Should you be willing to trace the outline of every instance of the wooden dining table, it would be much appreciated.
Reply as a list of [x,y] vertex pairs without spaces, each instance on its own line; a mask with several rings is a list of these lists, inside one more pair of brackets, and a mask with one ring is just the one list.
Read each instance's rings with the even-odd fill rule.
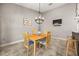
[[34,43],[34,56],[36,53],[36,42],[37,40],[41,40],[41,39],[46,37],[48,35],[41,33],[43,34],[37,35],[39,34],[34,34],[30,35],[30,41],[31,39]]

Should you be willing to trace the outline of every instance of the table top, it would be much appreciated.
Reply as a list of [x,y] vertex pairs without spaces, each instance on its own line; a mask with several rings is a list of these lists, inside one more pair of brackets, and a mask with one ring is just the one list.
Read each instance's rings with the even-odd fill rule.
[[32,34],[31,36],[30,34],[30,40],[34,40],[33,41],[44,38],[46,37],[46,34],[39,34],[41,35],[36,34]]

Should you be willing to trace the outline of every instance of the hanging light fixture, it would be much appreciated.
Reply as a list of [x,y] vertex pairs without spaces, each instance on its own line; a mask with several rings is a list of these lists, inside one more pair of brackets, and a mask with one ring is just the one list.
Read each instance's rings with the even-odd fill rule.
[[78,20],[79,20],[78,9],[78,4],[76,2],[76,7],[75,12],[76,14],[75,19]]
[[40,10],[40,2],[39,4],[39,16],[35,18],[35,22],[38,24],[39,24],[38,32],[39,31],[41,31],[40,23],[41,25],[44,21],[44,17],[42,17]]
[[79,32],[79,20],[78,9],[78,4],[76,2],[76,7],[75,11],[76,15],[74,19],[77,21],[77,30],[75,31]]

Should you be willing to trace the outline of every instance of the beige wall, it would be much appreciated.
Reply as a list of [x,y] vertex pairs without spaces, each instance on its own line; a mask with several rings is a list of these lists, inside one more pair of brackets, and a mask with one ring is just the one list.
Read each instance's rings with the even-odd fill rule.
[[[0,45],[1,43],[1,19],[0,21]],[[0,18],[1,18],[1,17],[0,16]]]
[[[75,11],[75,4],[69,3],[71,4],[67,4],[53,10],[47,12],[43,14],[45,18],[45,22],[42,24],[43,28],[43,30],[46,29],[50,30],[52,33],[54,38],[55,37],[66,38],[66,37],[71,35],[72,31],[75,31],[76,29],[76,24],[77,24],[75,20],[74,21]],[[62,20],[62,26],[53,26],[52,21],[53,20],[58,19],[61,18]]]
[[[0,42],[0,44],[8,43],[20,40],[22,40],[22,33],[25,31],[31,32],[31,29],[29,27],[25,27],[23,24],[23,18],[25,17],[31,20],[32,20],[32,27],[36,27],[36,29],[38,25],[35,23],[34,18],[39,14],[35,11],[33,11],[29,9],[19,6],[15,4],[0,4],[0,39],[1,37]],[[60,7],[45,13],[43,13],[43,15],[45,18],[45,20],[43,24],[41,25],[42,27],[41,26],[42,31],[46,30],[46,29],[52,32],[53,36],[55,37],[59,37],[64,38],[72,34],[71,33],[71,32],[76,30],[76,24],[77,24],[75,20],[74,21],[75,11],[75,4],[67,4],[65,5]],[[52,25],[52,20],[55,19],[59,19],[57,18],[62,18],[63,22],[62,20],[62,26],[60,26],[56,27]]]
[[25,30],[26,31],[31,32],[31,31],[30,27],[26,26],[26,28],[23,24],[23,18],[27,18],[31,20],[32,20],[32,27],[37,28],[38,25],[35,23],[34,18],[39,14],[35,11],[33,11],[29,9],[19,6],[15,4],[10,4],[4,3],[6,4],[0,4],[0,19],[1,23],[0,24],[1,24],[0,28],[1,32],[0,33],[1,33],[0,37],[1,35],[0,44],[2,44],[6,43],[4,44],[16,41],[24,39],[21,37],[23,37],[22,34]]
[[[1,43],[1,19],[0,21],[0,45]],[[1,17],[0,16],[0,18],[1,18]]]

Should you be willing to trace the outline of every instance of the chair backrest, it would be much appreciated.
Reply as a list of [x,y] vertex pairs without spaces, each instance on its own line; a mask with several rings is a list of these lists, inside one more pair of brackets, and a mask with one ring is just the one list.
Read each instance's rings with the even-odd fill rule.
[[32,34],[36,34],[37,32],[36,28],[33,28],[32,30]]
[[48,47],[50,44],[51,36],[51,32],[47,32],[47,34],[46,41]]
[[23,34],[24,38],[24,45],[28,45],[29,39],[29,33],[28,32],[24,32]]
[[42,33],[47,34],[48,30],[44,30],[44,32]]

